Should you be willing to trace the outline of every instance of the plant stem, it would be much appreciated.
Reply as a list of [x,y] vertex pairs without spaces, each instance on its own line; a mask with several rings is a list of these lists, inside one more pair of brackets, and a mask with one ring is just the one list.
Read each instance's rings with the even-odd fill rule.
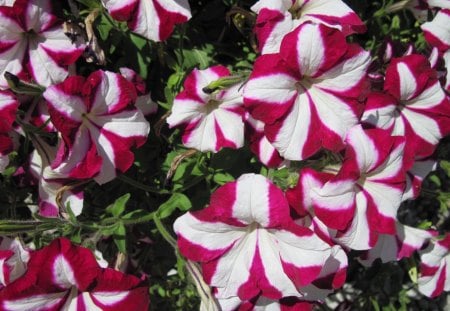
[[171,193],[167,190],[163,189],[159,189],[148,186],[137,181],[125,175],[119,175],[117,178],[122,181],[138,189],[142,190],[146,192],[158,194],[168,194]]
[[158,230],[166,241],[174,248],[178,247],[176,241],[167,230],[157,215],[155,213],[153,220]]

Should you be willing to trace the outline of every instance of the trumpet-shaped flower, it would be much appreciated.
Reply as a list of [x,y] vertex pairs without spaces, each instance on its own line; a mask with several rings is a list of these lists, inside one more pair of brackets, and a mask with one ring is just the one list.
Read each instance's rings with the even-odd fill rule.
[[38,84],[46,86],[63,81],[68,75],[68,66],[74,63],[84,51],[84,45],[79,43],[75,44],[64,34],[61,21],[53,13],[51,0],[27,0],[25,1],[15,1],[12,7],[0,6],[0,17],[2,21],[0,28],[0,88],[7,88],[8,85],[3,75],[7,71],[22,77],[28,77],[28,73]]
[[96,71],[86,79],[79,77],[70,77],[60,84],[47,88],[43,95],[48,103],[48,109],[52,122],[63,138],[55,160],[52,164],[52,168],[55,172],[71,178],[94,178],[100,185],[115,178],[117,171],[124,172],[132,165],[135,156],[130,149],[134,146],[141,146],[146,140],[150,128],[142,113],[134,105],[136,98],[136,92],[133,84],[120,75],[112,72]]
[[421,158],[431,155],[434,151],[437,144],[442,137],[450,133],[450,105],[449,101],[436,77],[435,71],[431,69],[427,59],[421,55],[413,54],[393,60],[387,69],[384,88],[385,93],[373,93],[369,95],[362,121],[380,128],[390,130],[393,135],[405,136],[406,140],[406,151],[410,165],[414,157]]
[[260,162],[269,167],[276,167],[280,166],[283,162],[283,158],[281,158],[278,152],[271,144],[268,140],[264,133],[264,123],[260,121],[253,118],[250,114],[246,113],[245,117],[246,121],[246,134],[249,138],[250,144],[250,148],[252,151],[258,158]]
[[216,66],[203,70],[199,70],[195,69],[186,79],[184,86],[184,91],[177,95],[174,101],[171,114],[166,120],[170,127],[179,126],[184,126],[184,132],[182,138],[183,144],[188,147],[203,151],[209,151],[218,152],[222,147],[238,148],[242,147],[244,142],[244,124],[243,120],[244,114],[242,92],[240,85],[235,85],[225,90],[218,90],[211,93],[203,91],[209,84],[219,79],[230,75],[229,70],[222,66]]
[[280,45],[284,36],[300,25],[308,21],[323,24],[329,27],[335,28],[347,35],[357,32],[364,32],[366,27],[354,11],[350,8],[341,0],[259,0],[251,9],[258,14],[255,30],[256,35],[259,42],[259,47],[262,54],[277,53],[280,49]]
[[[29,170],[32,176],[37,180],[38,186],[39,199],[38,203],[39,209],[39,214],[45,217],[57,217],[66,211],[60,211],[57,201],[58,192],[73,181],[64,176],[53,171],[50,166],[50,162],[55,158],[56,150],[48,146],[45,149],[41,148],[34,150],[31,156]],[[81,187],[67,187],[62,193],[61,200],[61,204],[65,207],[69,206],[71,210],[76,216],[80,215],[83,207],[84,194]],[[45,146],[45,142],[41,141],[39,146]]]
[[270,142],[286,160],[303,160],[313,155],[322,147],[336,152],[344,147],[344,138],[350,128],[357,124],[363,107],[359,100],[363,98],[366,81],[366,72],[370,58],[369,53],[352,44],[347,44],[345,37],[337,30],[321,25],[307,23],[302,25],[285,37],[280,53],[263,55],[257,59],[251,76],[244,89],[245,104],[254,118],[265,123],[265,133]]
[[411,257],[415,251],[420,250],[435,234],[434,232],[415,228],[397,223],[396,226],[396,235],[389,235],[383,234],[379,235],[376,245],[361,256],[360,255],[359,261],[366,266],[371,266],[376,259],[380,258],[383,263],[394,261],[398,261],[406,257]]
[[1,237],[0,248],[0,290],[20,277],[26,272],[27,268],[27,264],[29,260],[29,251],[22,246],[21,242],[17,239],[11,239],[7,237]]
[[350,130],[346,139],[347,146],[345,159],[337,175],[317,172],[311,169],[302,170],[298,185],[287,193],[290,204],[295,208],[299,216],[307,216],[312,217],[313,228],[322,236],[353,249],[362,250],[370,249],[375,245],[378,234],[396,234],[396,214],[402,200],[403,191],[405,186],[405,175],[403,159],[404,142],[403,138],[390,136],[389,132],[377,129],[365,130],[359,125]]
[[345,279],[347,259],[342,249],[338,246],[332,247],[324,242],[308,229],[294,224],[291,218],[288,204],[282,191],[261,175],[247,174],[241,176],[237,181],[226,184],[213,193],[209,207],[200,211],[186,214],[175,220],[174,229],[178,236],[178,245],[181,253],[189,259],[201,262],[203,266],[203,275],[206,282],[217,289],[217,298],[224,299],[238,296],[241,301],[251,300],[259,295],[276,300],[290,296],[308,300],[323,300],[329,291],[324,294],[321,281],[333,288],[341,286]]
[[418,280],[418,288],[421,293],[432,298],[439,296],[444,291],[450,291],[450,281],[449,277],[450,273],[450,236],[448,233],[442,240],[434,241],[432,240],[428,246],[424,250],[420,251],[421,264],[420,265],[420,274]]
[[8,154],[13,150],[13,144],[9,134],[16,116],[16,112],[19,104],[15,97],[10,92],[4,91],[0,91],[0,156],[0,173],[2,173],[8,164],[9,162]]
[[25,310],[146,310],[149,304],[148,289],[137,277],[126,275],[112,269],[107,269],[100,268],[93,254],[89,249],[76,246],[66,239],[59,238],[43,249],[33,252],[28,263],[28,270],[23,276],[5,288],[0,293],[0,303],[1,309],[6,311]]
[[418,197],[420,193],[422,182],[430,172],[436,169],[437,165],[437,161],[433,159],[421,159],[415,161],[412,167],[407,171],[406,187],[403,196],[402,200],[405,201],[405,200],[414,199]]
[[187,0],[127,0],[123,1],[113,0],[102,0],[103,4],[114,19],[121,21],[127,21],[129,29],[153,41],[163,41],[167,39],[172,32],[175,25],[188,21],[191,17],[190,7]]
[[424,33],[426,39],[430,45],[437,48],[439,52],[442,56],[444,60],[447,71],[445,88],[449,93],[450,91],[450,30],[448,26],[450,19],[450,4],[448,9],[444,9],[439,11],[431,22],[424,23],[421,27]]

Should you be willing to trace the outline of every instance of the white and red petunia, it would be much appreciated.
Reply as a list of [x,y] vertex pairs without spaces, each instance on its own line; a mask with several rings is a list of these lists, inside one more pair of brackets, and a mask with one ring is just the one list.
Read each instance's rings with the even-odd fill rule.
[[9,87],[3,75],[7,71],[25,78],[29,75],[36,83],[46,86],[63,81],[68,75],[68,66],[74,63],[84,51],[84,45],[79,43],[75,44],[64,34],[61,21],[54,15],[52,1],[48,0],[26,0],[22,1],[15,1],[13,6],[0,6],[0,18],[2,22],[0,26],[0,89]]
[[13,143],[9,133],[12,129],[12,125],[15,120],[17,110],[19,103],[13,94],[7,91],[0,91],[0,173],[2,173],[8,164],[9,162],[8,154],[13,150]]
[[[425,22],[429,15],[429,10],[431,9],[435,10],[440,9],[450,9],[450,2],[447,0],[409,0],[405,2],[403,1],[399,2],[399,4],[410,10],[414,15],[419,22]],[[395,2],[392,6],[396,6]]]
[[43,249],[33,252],[28,263],[28,270],[23,276],[8,286],[0,292],[0,308],[5,311],[28,310],[147,310],[149,302],[148,288],[136,277],[113,270],[100,268],[93,254],[89,249],[73,245],[70,241],[64,238],[59,238]]
[[136,98],[136,91],[133,84],[125,79],[122,75],[101,70],[93,73],[87,78],[77,76],[68,78],[62,83],[48,87],[43,95],[48,103],[48,108],[52,123],[61,134],[63,139],[55,160],[52,164],[52,168],[55,172],[71,178],[94,178],[97,183],[102,184],[112,180],[118,172],[126,172],[134,162],[134,155],[130,148],[135,146],[140,147],[146,140],[150,128],[142,113],[134,106]]
[[350,8],[341,0],[260,0],[250,8],[258,14],[254,31],[255,31],[259,44],[259,48],[262,54],[275,53],[279,52],[281,42],[284,36],[300,25],[306,22],[310,22],[319,23],[342,31],[345,36],[356,32],[358,33],[365,32],[366,27],[354,11]]
[[448,233],[443,239],[436,241],[432,240],[428,246],[422,251],[420,251],[421,264],[420,265],[420,274],[418,280],[418,288],[421,293],[432,298],[439,296],[444,291],[450,291],[450,236]]
[[[56,149],[46,145],[44,141],[40,140],[36,150],[33,151],[30,158],[29,172],[36,180],[38,185],[39,201],[38,199],[39,215],[46,217],[58,217],[66,211],[60,211],[57,201],[57,197],[58,193],[63,187],[68,185],[74,181],[59,173],[54,172],[50,167],[50,163],[54,160],[56,153]],[[81,214],[83,206],[84,194],[81,187],[69,187],[69,189],[65,189],[61,197],[61,204],[65,207],[69,206],[72,212],[77,216]]]
[[430,45],[437,48],[445,63],[445,66],[447,70],[447,73],[445,81],[445,89],[450,93],[450,30],[448,26],[450,22],[450,8],[448,9],[444,9],[439,11],[431,22],[424,23],[421,27],[424,32],[425,37]]
[[369,53],[363,50],[359,46],[347,43],[345,38],[338,30],[306,22],[284,38],[280,53],[263,55],[257,59],[251,76],[244,89],[244,103],[254,118],[265,123],[265,133],[271,143],[286,160],[302,160],[314,155],[321,147],[334,151],[341,150],[344,146],[344,138],[350,128],[357,124],[362,110],[361,100],[365,94],[366,72],[370,59]]
[[251,151],[257,156],[260,162],[269,167],[279,167],[283,162],[283,158],[279,155],[278,151],[274,148],[267,138],[264,133],[264,122],[254,119],[250,114],[246,113],[245,115],[246,127],[246,136],[248,136]]
[[126,79],[134,84],[137,92],[136,107],[146,116],[156,113],[158,107],[157,103],[152,100],[150,92],[148,92],[146,87],[145,82],[134,70],[124,67],[120,67],[120,72]]
[[191,17],[191,13],[189,4],[187,0],[126,0],[122,1],[114,0],[102,0],[102,3],[114,19],[121,21],[126,21],[130,30],[154,41],[165,41],[171,34],[175,25],[187,22]]
[[422,182],[431,171],[435,170],[437,166],[437,160],[427,158],[425,159],[415,160],[413,166],[408,170],[407,174],[406,183],[406,187],[402,199],[403,201],[417,198],[420,193]]
[[347,258],[339,246],[330,246],[308,229],[297,225],[292,221],[287,201],[282,191],[261,175],[244,174],[237,181],[225,184],[212,195],[210,206],[203,210],[183,215],[175,221],[174,228],[178,236],[178,245],[181,253],[189,259],[201,262],[204,280],[216,289],[218,298],[225,299],[237,296],[244,302],[260,295],[269,299],[278,300],[284,297],[292,296],[307,300],[322,300],[334,288],[341,286],[345,278]]
[[422,55],[413,54],[393,60],[387,69],[384,88],[385,93],[373,93],[369,94],[362,121],[383,129],[391,130],[392,135],[404,136],[406,140],[406,147],[410,165],[413,158],[421,158],[431,155],[434,151],[437,144],[442,137],[450,133],[450,105],[449,101],[436,77],[436,72],[430,68],[428,60]]
[[415,228],[397,223],[396,227],[397,229],[395,235],[389,235],[383,234],[379,235],[376,245],[359,257],[359,261],[366,266],[371,266],[375,260],[379,258],[384,263],[392,261],[398,261],[403,258],[407,258],[412,256],[414,252],[420,250],[432,237],[436,235],[435,232]]
[[307,216],[312,218],[312,227],[326,240],[332,240],[337,243],[356,250],[366,250],[371,248],[375,245],[378,234],[396,234],[396,213],[402,201],[402,197],[405,185],[405,175],[403,158],[404,142],[403,137],[391,137],[387,131],[377,129],[365,130],[359,125],[350,130],[346,139],[348,145],[344,161],[339,171],[334,174],[317,172],[311,169],[302,169],[298,185],[294,188],[289,190],[287,195],[290,203],[300,217]]
[[27,268],[27,264],[29,260],[30,254],[29,250],[25,249],[22,244],[18,239],[11,239],[7,237],[0,237],[0,290],[20,277],[26,272]]
[[448,24],[450,21],[450,9],[444,10],[439,11],[433,19],[432,21],[422,24],[421,27],[424,33],[426,39],[430,45],[437,47],[439,51],[444,52],[450,49],[450,30]]
[[241,85],[238,84],[224,90],[217,90],[211,93],[206,93],[203,89],[213,82],[219,79],[230,75],[229,70],[223,66],[216,66],[203,70],[194,69],[192,73],[188,75],[184,84],[184,90],[176,96],[173,105],[171,115],[166,119],[170,127],[180,126],[184,127],[182,141],[185,146],[202,151],[209,151],[218,152],[222,147],[227,147],[236,149],[242,147],[244,143],[244,113],[242,91]]

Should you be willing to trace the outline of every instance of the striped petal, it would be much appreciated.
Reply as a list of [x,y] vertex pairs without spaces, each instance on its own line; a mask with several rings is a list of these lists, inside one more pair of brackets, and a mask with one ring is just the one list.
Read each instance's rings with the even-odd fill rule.
[[171,34],[175,25],[188,21],[191,17],[190,7],[187,0],[129,0],[125,1],[109,0],[102,0],[103,5],[105,6],[112,17],[122,21],[127,21],[129,29],[153,41],[165,41]]

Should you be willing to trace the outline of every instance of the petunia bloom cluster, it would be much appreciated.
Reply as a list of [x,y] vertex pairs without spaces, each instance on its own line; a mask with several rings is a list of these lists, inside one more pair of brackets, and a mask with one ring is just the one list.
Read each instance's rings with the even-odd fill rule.
[[77,246],[63,237],[55,240],[49,245],[39,250],[27,252],[16,246],[17,240],[10,243],[9,249],[1,252],[9,251],[13,254],[8,261],[14,263],[11,259],[16,259],[10,275],[8,270],[7,286],[0,292],[0,304],[2,310],[64,310],[68,309],[79,310],[117,310],[121,309],[140,310],[145,310],[149,304],[148,290],[144,283],[136,277],[119,272],[110,268],[101,268],[94,255],[89,249]]
[[[450,283],[443,269],[448,250],[446,239],[440,240],[436,231],[416,228],[401,223],[397,217],[401,202],[418,197],[423,179],[437,166],[433,155],[440,140],[450,133],[450,105],[448,92],[448,79],[436,70],[437,57],[446,60],[450,39],[444,25],[449,15],[446,9],[438,11],[433,21],[422,25],[426,40],[436,48],[429,59],[410,48],[405,54],[395,54],[391,44],[387,44],[382,61],[372,62],[369,53],[346,38],[349,34],[365,31],[364,25],[346,5],[339,1],[268,1],[260,0],[251,8],[257,15],[255,30],[261,52],[247,80],[221,89],[231,91],[238,85],[243,91],[245,135],[251,149],[262,163],[270,167],[289,166],[296,161],[304,161],[306,167],[300,170],[298,183],[284,192],[263,176],[246,174],[216,190],[207,208],[181,216],[174,225],[180,251],[187,258],[201,263],[204,279],[211,287],[223,310],[256,309],[270,306],[281,310],[288,300],[299,308],[310,308],[309,302],[323,302],[327,295],[344,283],[348,251],[361,250],[358,260],[369,267],[377,258],[383,262],[398,261],[419,251],[423,261],[418,290],[428,296],[438,296]],[[200,138],[223,137],[223,128],[236,128],[235,121],[215,122],[216,126],[207,128],[210,116],[201,112],[194,113],[194,98],[208,98],[197,101],[199,107],[211,104],[207,86],[221,85],[221,77],[211,75],[218,67],[199,71],[195,70],[185,82],[185,89],[176,98],[168,122],[170,126],[184,125],[183,144],[196,150],[218,152],[222,147],[240,148],[242,135],[233,139],[234,144],[213,140],[210,148],[205,148]],[[326,154],[333,159],[324,165],[307,166]],[[303,255],[318,264],[313,268]],[[220,104],[209,113],[219,114]],[[202,134],[192,135],[193,130]]]

